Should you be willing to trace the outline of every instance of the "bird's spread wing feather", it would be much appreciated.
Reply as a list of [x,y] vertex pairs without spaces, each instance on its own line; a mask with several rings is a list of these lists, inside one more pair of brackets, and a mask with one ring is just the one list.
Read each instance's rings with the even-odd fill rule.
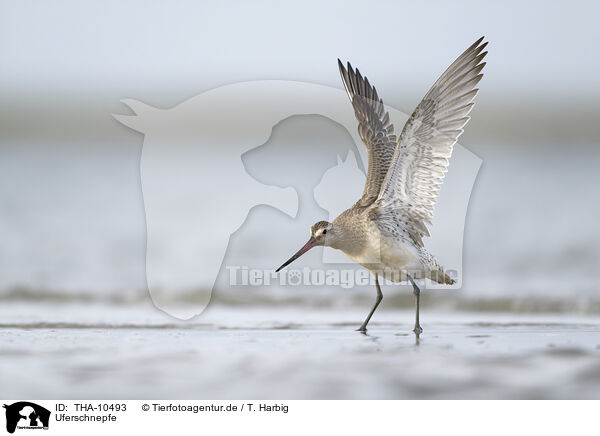
[[349,62],[346,69],[338,58],[338,64],[345,88],[352,103],[359,125],[358,129],[359,134],[367,149],[368,161],[368,171],[363,195],[358,203],[362,206],[368,206],[376,200],[381,190],[381,187],[393,158],[396,145],[396,139],[393,126],[389,119],[389,115],[385,110],[383,102],[378,96],[375,87],[371,86],[367,78],[362,76],[358,69],[354,70]]
[[425,224],[430,224],[433,217],[435,203],[446,172],[453,147],[469,119],[468,115],[474,105],[473,100],[478,90],[476,86],[483,76],[481,72],[485,64],[482,60],[488,52],[482,52],[487,45],[481,38],[456,59],[437,81],[416,108],[406,123],[401,134],[378,199],[378,214],[401,220],[414,242],[422,246],[422,236],[430,236]]

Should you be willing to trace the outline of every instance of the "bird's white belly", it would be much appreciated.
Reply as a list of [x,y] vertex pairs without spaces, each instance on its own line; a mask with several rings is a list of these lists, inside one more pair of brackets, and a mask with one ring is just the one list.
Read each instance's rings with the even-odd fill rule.
[[384,242],[382,245],[382,263],[390,269],[402,269],[419,268],[421,265],[420,259],[417,251],[414,246],[400,242],[395,241],[392,243]]
[[403,272],[423,269],[417,249],[411,244],[396,240],[387,239],[377,232],[377,235],[373,234],[368,238],[368,242],[359,253],[346,253],[351,259],[373,272],[390,271],[396,272],[401,271]]

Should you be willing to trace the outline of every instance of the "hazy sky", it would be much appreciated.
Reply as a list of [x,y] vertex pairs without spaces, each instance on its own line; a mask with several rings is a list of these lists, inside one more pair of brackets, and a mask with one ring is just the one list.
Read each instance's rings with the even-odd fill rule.
[[182,93],[174,98],[184,99],[200,91],[231,82],[259,79],[289,79],[322,83],[341,87],[335,58],[349,59],[374,81],[382,94],[394,96],[401,92],[417,99],[453,59],[479,36],[484,35],[491,41],[485,85],[489,92],[501,96],[565,95],[574,98],[598,96],[600,88],[598,45],[600,31],[597,22],[600,8],[596,2],[541,2],[504,1],[493,4],[476,1],[378,2],[351,1],[253,2],[214,1],[158,2],[113,0],[100,2],[84,2],[73,0],[38,2],[20,0],[0,3],[0,91],[21,93],[52,92],[95,92],[103,90],[131,90],[131,94],[176,90]]

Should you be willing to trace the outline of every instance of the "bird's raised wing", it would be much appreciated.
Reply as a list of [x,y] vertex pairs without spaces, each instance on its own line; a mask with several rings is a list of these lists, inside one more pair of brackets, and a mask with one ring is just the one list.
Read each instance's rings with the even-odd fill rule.
[[378,198],[380,213],[399,215],[416,244],[423,246],[422,237],[430,235],[425,224],[430,224],[433,217],[435,203],[448,166],[448,160],[451,155],[453,147],[469,119],[468,115],[474,105],[473,100],[478,91],[476,86],[483,76],[481,72],[485,64],[482,60],[488,52],[482,52],[486,46],[482,37],[457,58],[435,83],[407,121],[401,134],[390,166]]
[[367,177],[363,194],[358,203],[362,206],[367,206],[373,203],[378,197],[383,182],[393,158],[396,142],[393,125],[389,119],[389,115],[385,110],[383,102],[378,96],[376,89],[370,85],[368,79],[362,76],[358,69],[354,70],[349,62],[346,69],[338,58],[338,64],[345,88],[352,103],[359,124],[358,129],[359,134],[367,149],[368,161]]

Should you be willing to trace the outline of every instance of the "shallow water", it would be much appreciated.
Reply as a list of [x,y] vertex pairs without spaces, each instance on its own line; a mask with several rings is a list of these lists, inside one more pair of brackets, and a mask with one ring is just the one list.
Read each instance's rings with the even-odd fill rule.
[[0,398],[269,398],[296,399],[525,398],[600,398],[600,323],[597,319],[568,316],[423,312],[421,321],[425,331],[418,344],[411,332],[413,312],[383,309],[377,314],[366,336],[354,330],[364,315],[363,311],[315,310],[210,307],[202,316],[191,322],[179,322],[150,307],[109,307],[72,304],[31,306],[15,303],[0,308]]
[[[450,304],[459,301],[463,310],[480,310],[600,313],[600,275],[596,273],[600,258],[600,235],[596,222],[600,207],[587,187],[600,184],[600,174],[597,170],[600,148],[595,145],[533,145],[489,144],[472,148],[484,161],[472,194],[465,230],[463,286],[460,292],[454,292]],[[34,153],[26,147],[2,148],[0,163],[0,203],[5,205],[0,214],[0,301],[31,298],[33,302],[54,298],[99,300],[129,298],[146,299],[148,294],[145,274],[146,236],[143,199],[139,188],[139,153],[77,153],[71,149],[61,150],[41,145]],[[279,265],[304,242],[307,226],[290,223],[284,232],[264,228],[241,229],[245,239],[235,246],[235,253],[242,265],[271,269]],[[323,305],[335,300],[350,301],[347,296],[352,291],[338,287],[268,287],[266,292],[256,287],[250,290],[217,286],[218,296],[235,304],[270,304],[285,300],[286,304]],[[170,304],[187,303],[212,288],[214,276],[189,293],[171,291],[160,297]],[[318,253],[305,257],[296,263],[297,268],[322,266]],[[355,290],[365,297],[356,303],[359,309],[372,298],[372,287],[355,286]],[[217,284],[227,283],[229,274],[224,266]],[[399,302],[398,309],[413,306],[407,292],[405,302]],[[276,249],[268,249],[271,239],[283,244]],[[174,285],[179,285],[177,277],[172,277]],[[185,255],[195,259],[194,251]],[[310,223],[316,219],[310,211]]]

